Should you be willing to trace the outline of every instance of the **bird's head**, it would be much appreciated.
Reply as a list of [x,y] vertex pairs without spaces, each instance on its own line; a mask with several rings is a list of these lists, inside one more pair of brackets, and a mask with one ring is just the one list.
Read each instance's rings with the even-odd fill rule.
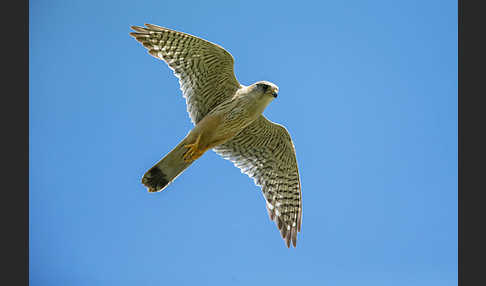
[[278,87],[274,84],[267,81],[260,81],[252,85],[254,89],[254,90],[261,93],[266,96],[270,96],[273,98],[272,99],[277,97],[278,95]]

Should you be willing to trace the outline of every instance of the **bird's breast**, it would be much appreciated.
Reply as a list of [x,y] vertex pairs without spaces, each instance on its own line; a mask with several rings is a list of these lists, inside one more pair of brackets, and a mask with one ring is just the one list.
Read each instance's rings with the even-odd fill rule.
[[215,108],[211,113],[220,118],[218,126],[214,129],[214,135],[219,138],[225,138],[234,136],[251,123],[261,114],[263,110],[260,110],[255,102],[247,98],[237,98],[223,103]]

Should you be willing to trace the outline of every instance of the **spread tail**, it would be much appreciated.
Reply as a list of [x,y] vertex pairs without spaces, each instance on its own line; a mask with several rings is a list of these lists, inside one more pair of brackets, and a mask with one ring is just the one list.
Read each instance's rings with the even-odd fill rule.
[[185,169],[191,165],[195,161],[186,162],[183,157],[187,149],[184,145],[188,144],[187,137],[178,144],[178,145],[156,164],[145,173],[142,179],[142,184],[147,187],[149,192],[159,192],[166,188],[174,179],[182,173]]

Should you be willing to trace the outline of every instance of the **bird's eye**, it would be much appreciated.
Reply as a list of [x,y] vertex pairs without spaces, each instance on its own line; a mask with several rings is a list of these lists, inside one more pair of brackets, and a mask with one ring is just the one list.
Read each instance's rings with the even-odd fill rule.
[[263,92],[266,93],[269,87],[269,85],[265,84],[258,84],[259,87],[262,88]]

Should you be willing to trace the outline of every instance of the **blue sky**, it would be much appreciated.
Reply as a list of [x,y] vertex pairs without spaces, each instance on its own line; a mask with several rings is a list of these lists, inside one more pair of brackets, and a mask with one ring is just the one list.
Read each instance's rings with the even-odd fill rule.
[[[440,285],[457,285],[457,1],[240,1],[37,1],[30,1],[30,285]],[[140,182],[142,174],[178,143],[192,127],[177,81],[165,63],[150,56],[143,47],[128,35],[130,26],[151,23],[193,34],[224,46],[234,57],[237,79],[245,85],[264,79],[279,85],[279,96],[263,113],[271,120],[287,126],[296,147],[303,193],[303,222],[296,249],[287,249],[274,224],[268,218],[260,189],[228,161],[209,151],[161,193],[149,194]]]

